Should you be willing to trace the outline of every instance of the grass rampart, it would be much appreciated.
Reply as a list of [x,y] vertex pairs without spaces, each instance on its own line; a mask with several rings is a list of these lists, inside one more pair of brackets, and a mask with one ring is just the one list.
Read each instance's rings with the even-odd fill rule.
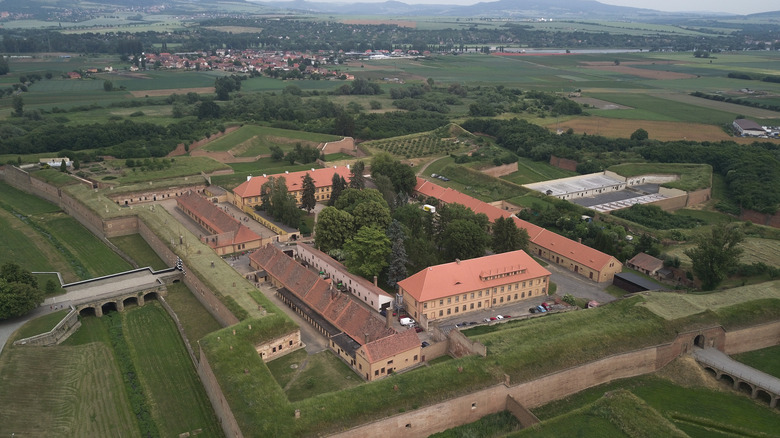
[[[488,347],[488,357],[466,357],[392,376],[386,379],[337,392],[324,394],[294,403],[289,402],[269,371],[248,342],[245,346],[230,341],[232,334],[227,330],[211,334],[202,343],[222,388],[245,434],[255,436],[270,434],[277,436],[310,436],[344,429],[373,420],[435,403],[503,381],[504,374],[508,374],[513,383],[528,381],[540,376],[611,355],[672,341],[679,332],[721,323],[728,327],[742,326],[743,313],[749,315],[752,324],[773,320],[780,316],[780,299],[776,298],[757,303],[744,302],[668,321],[639,305],[645,302],[644,297],[636,297],[599,308],[495,325],[490,332],[472,336]],[[301,410],[301,418],[293,420],[294,409]],[[527,342],[528,339],[550,340],[550,342]],[[265,402],[258,406],[257,399]]]
[[461,165],[449,164],[441,170],[441,174],[458,184],[449,183],[444,185],[453,187],[464,193],[486,202],[491,202],[516,197],[525,194],[528,190],[518,185],[508,181],[490,176],[473,169]]
[[712,183],[712,166],[706,164],[660,163],[628,163],[611,166],[607,169],[623,176],[630,177],[648,174],[666,174],[677,175],[681,178],[679,180],[661,184],[665,187],[674,188],[688,192],[711,187]]

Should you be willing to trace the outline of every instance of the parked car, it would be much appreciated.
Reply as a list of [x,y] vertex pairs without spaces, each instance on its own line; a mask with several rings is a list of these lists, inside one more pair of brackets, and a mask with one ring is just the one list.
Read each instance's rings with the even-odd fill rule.
[[511,318],[511,315],[503,315],[503,318],[507,319],[505,318]]
[[450,179],[442,175],[441,176],[440,174],[439,179],[446,182],[451,180]]
[[538,313],[543,313],[547,312],[547,309],[541,305],[537,306]]
[[540,305],[545,308],[544,309],[549,311],[551,309],[551,305],[546,302],[544,302]]
[[529,312],[532,314],[538,313],[538,309],[535,307],[531,307],[533,308],[529,308]]
[[476,325],[477,323],[476,321],[472,321],[467,324],[469,325]]
[[387,313],[386,309],[381,309],[383,310],[379,310],[381,311],[379,312],[381,316],[385,317],[387,314]]
[[429,346],[430,344],[428,342],[424,341],[420,344],[422,345],[420,346],[424,348]]
[[485,322],[490,322],[491,319],[490,318],[486,318],[482,321]]
[[501,320],[505,318],[501,315],[497,315],[494,319],[499,320]]
[[424,331],[423,328],[419,327],[415,327],[415,331],[418,333],[420,333]]

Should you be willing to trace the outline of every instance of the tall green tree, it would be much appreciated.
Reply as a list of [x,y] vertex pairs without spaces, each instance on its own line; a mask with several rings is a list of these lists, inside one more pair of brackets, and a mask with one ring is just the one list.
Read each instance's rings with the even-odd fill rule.
[[357,189],[361,190],[361,189],[365,188],[365,179],[364,177],[365,165],[363,161],[359,160],[352,165],[349,186],[351,188]]
[[38,287],[37,282],[30,272],[23,269],[18,265],[11,263],[5,263],[0,270],[0,320],[24,315],[35,309],[39,305],[43,302],[43,293]]
[[14,111],[14,115],[18,117],[21,117],[24,113],[24,104],[22,96],[18,94],[15,94],[12,99],[12,107]]
[[332,184],[330,198],[328,202],[328,206],[333,206],[339,198],[343,190],[346,188],[347,184],[345,180],[340,174],[334,173],[331,184]]
[[390,178],[382,174],[378,174],[376,175],[372,175],[373,182],[376,187],[376,189],[380,192],[390,208],[393,209],[397,204],[397,196],[391,180]]
[[456,219],[448,224],[443,231],[441,238],[441,245],[446,259],[450,261],[457,259],[468,259],[483,256],[490,240],[486,230],[475,222],[467,219]]
[[701,282],[703,290],[714,290],[728,274],[730,270],[738,265],[739,257],[743,251],[738,245],[745,239],[739,227],[720,224],[713,227],[710,233],[700,236],[697,240],[697,246],[689,249],[684,252],[692,261],[693,272]]
[[378,274],[388,265],[387,258],[391,251],[391,244],[384,230],[373,227],[362,227],[355,235],[355,236],[344,244],[343,249],[346,255],[345,264],[350,272],[364,277],[369,279]]
[[376,201],[370,200],[372,201],[362,202],[355,207],[351,213],[354,219],[355,230],[358,230],[363,227],[368,226],[372,226],[381,229],[386,229],[391,221],[390,211],[383,199],[381,203]]
[[348,212],[352,214],[357,206],[361,204],[361,203],[375,201],[387,208],[389,207],[377,189],[362,189],[348,188],[343,191],[334,205],[337,208]]
[[397,220],[393,220],[387,230],[387,235],[391,243],[391,251],[388,257],[387,284],[394,289],[397,283],[408,276],[407,265],[409,262],[405,247],[406,236],[401,223]]
[[519,250],[523,250],[527,251],[528,244],[530,239],[528,234],[525,229],[518,228],[514,220],[508,217],[499,217],[494,222],[492,229],[492,250],[496,253],[501,253]]
[[399,161],[385,151],[374,156],[371,162],[371,173],[376,182],[378,175],[383,175],[387,177],[392,181],[394,193],[402,192],[408,194],[412,192],[417,181],[415,173],[412,167]]
[[354,220],[351,214],[333,207],[329,206],[323,209],[317,216],[317,222],[315,228],[315,246],[322,251],[327,253],[333,250],[342,248],[345,242],[352,238],[355,232],[354,225]]
[[10,72],[10,70],[8,62],[4,55],[0,55],[0,75],[4,75]]
[[307,172],[302,179],[302,190],[301,205],[307,212],[311,212],[316,205],[316,188],[313,179],[309,173]]

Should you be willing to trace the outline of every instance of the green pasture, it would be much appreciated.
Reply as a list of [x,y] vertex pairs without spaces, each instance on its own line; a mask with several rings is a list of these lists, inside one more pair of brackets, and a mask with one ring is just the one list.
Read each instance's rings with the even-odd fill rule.
[[3,407],[0,411],[0,436],[64,436],[75,437],[114,436],[138,436],[140,432],[129,403],[120,372],[110,348],[102,343],[96,342],[74,346],[63,345],[51,347],[7,346],[0,357],[0,403]]
[[270,146],[278,146],[287,151],[292,150],[296,143],[315,147],[320,143],[341,140],[342,137],[331,135],[290,130],[253,125],[246,125],[206,145],[203,149],[211,151],[228,151],[236,149],[234,155],[244,157],[252,157],[260,155],[267,155],[271,153]]
[[133,234],[129,235],[114,237],[109,239],[111,243],[115,245],[124,253],[135,261],[139,267],[150,267],[155,270],[160,270],[170,267],[162,260],[139,234]]
[[502,437],[521,428],[520,423],[514,415],[507,411],[503,411],[498,413],[487,415],[474,422],[446,430],[432,435],[428,438],[485,438]]
[[56,205],[36,196],[31,195],[15,188],[9,185],[4,182],[0,181],[0,203],[4,204],[25,215],[41,215],[49,213],[55,213],[62,210]]
[[158,125],[167,126],[173,123],[188,120],[188,118],[174,118],[172,114],[172,105],[156,105],[150,104],[148,105],[133,107],[103,107],[85,111],[69,112],[66,116],[68,120],[67,125],[71,126],[98,123],[105,123],[111,121],[115,121],[119,118],[137,123],[153,123]]
[[551,165],[546,162],[538,162],[521,156],[518,160],[518,170],[500,178],[520,185],[569,177],[577,175],[578,173],[561,169]]
[[110,167],[119,168],[123,171],[123,175],[116,178],[116,181],[122,184],[130,184],[143,182],[181,177],[201,178],[199,173],[203,172],[207,174],[219,170],[229,169],[226,165],[207,157],[192,157],[180,156],[171,159],[171,167],[160,170],[142,170],[138,167],[132,168],[124,168],[125,160],[115,160],[106,162]]
[[[460,165],[452,164],[441,169],[439,173],[451,179],[448,183],[440,180],[433,180],[435,183],[446,187],[450,187],[461,192],[486,202],[491,202],[516,197],[528,192],[528,190],[520,186],[510,182],[484,174],[478,171]],[[430,167],[425,172],[429,173]]]
[[736,360],[754,368],[776,377],[780,379],[780,346],[776,346],[743,353],[731,356]]
[[177,436],[182,433],[200,430],[207,436],[221,436],[222,432],[205,391],[173,322],[162,307],[153,301],[143,306],[122,313],[124,335],[129,345],[132,358],[152,410],[152,415],[162,436]]
[[62,172],[56,168],[49,168],[36,171],[30,173],[35,178],[42,180],[56,187],[61,187],[72,184],[78,183],[78,180],[76,179],[68,173]]
[[168,90],[181,89],[180,94],[186,94],[190,88],[199,88],[214,87],[215,79],[230,74],[222,71],[160,70],[153,70],[141,71],[131,74],[121,70],[110,73],[99,73],[94,76],[102,91],[103,80],[110,80],[116,89],[124,85],[128,91],[159,90]]

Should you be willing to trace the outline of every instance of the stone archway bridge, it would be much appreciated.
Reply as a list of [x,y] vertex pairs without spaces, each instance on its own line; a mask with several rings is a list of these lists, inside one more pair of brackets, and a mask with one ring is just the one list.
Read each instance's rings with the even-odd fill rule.
[[167,295],[166,285],[180,281],[183,273],[179,267],[173,267],[158,271],[147,267],[82,281],[61,285],[68,292],[63,296],[57,297],[55,305],[70,306],[80,314],[91,309],[98,318],[103,315],[104,311],[112,310],[123,311],[126,304],[132,303],[143,306],[145,299]]
[[719,380],[724,376],[732,380],[734,390],[748,390],[754,399],[760,396],[767,399],[770,407],[775,408],[780,398],[780,379],[755,369],[737,361],[715,348],[708,347],[706,348],[694,348],[692,352],[695,359],[705,368],[715,373],[715,377]]

